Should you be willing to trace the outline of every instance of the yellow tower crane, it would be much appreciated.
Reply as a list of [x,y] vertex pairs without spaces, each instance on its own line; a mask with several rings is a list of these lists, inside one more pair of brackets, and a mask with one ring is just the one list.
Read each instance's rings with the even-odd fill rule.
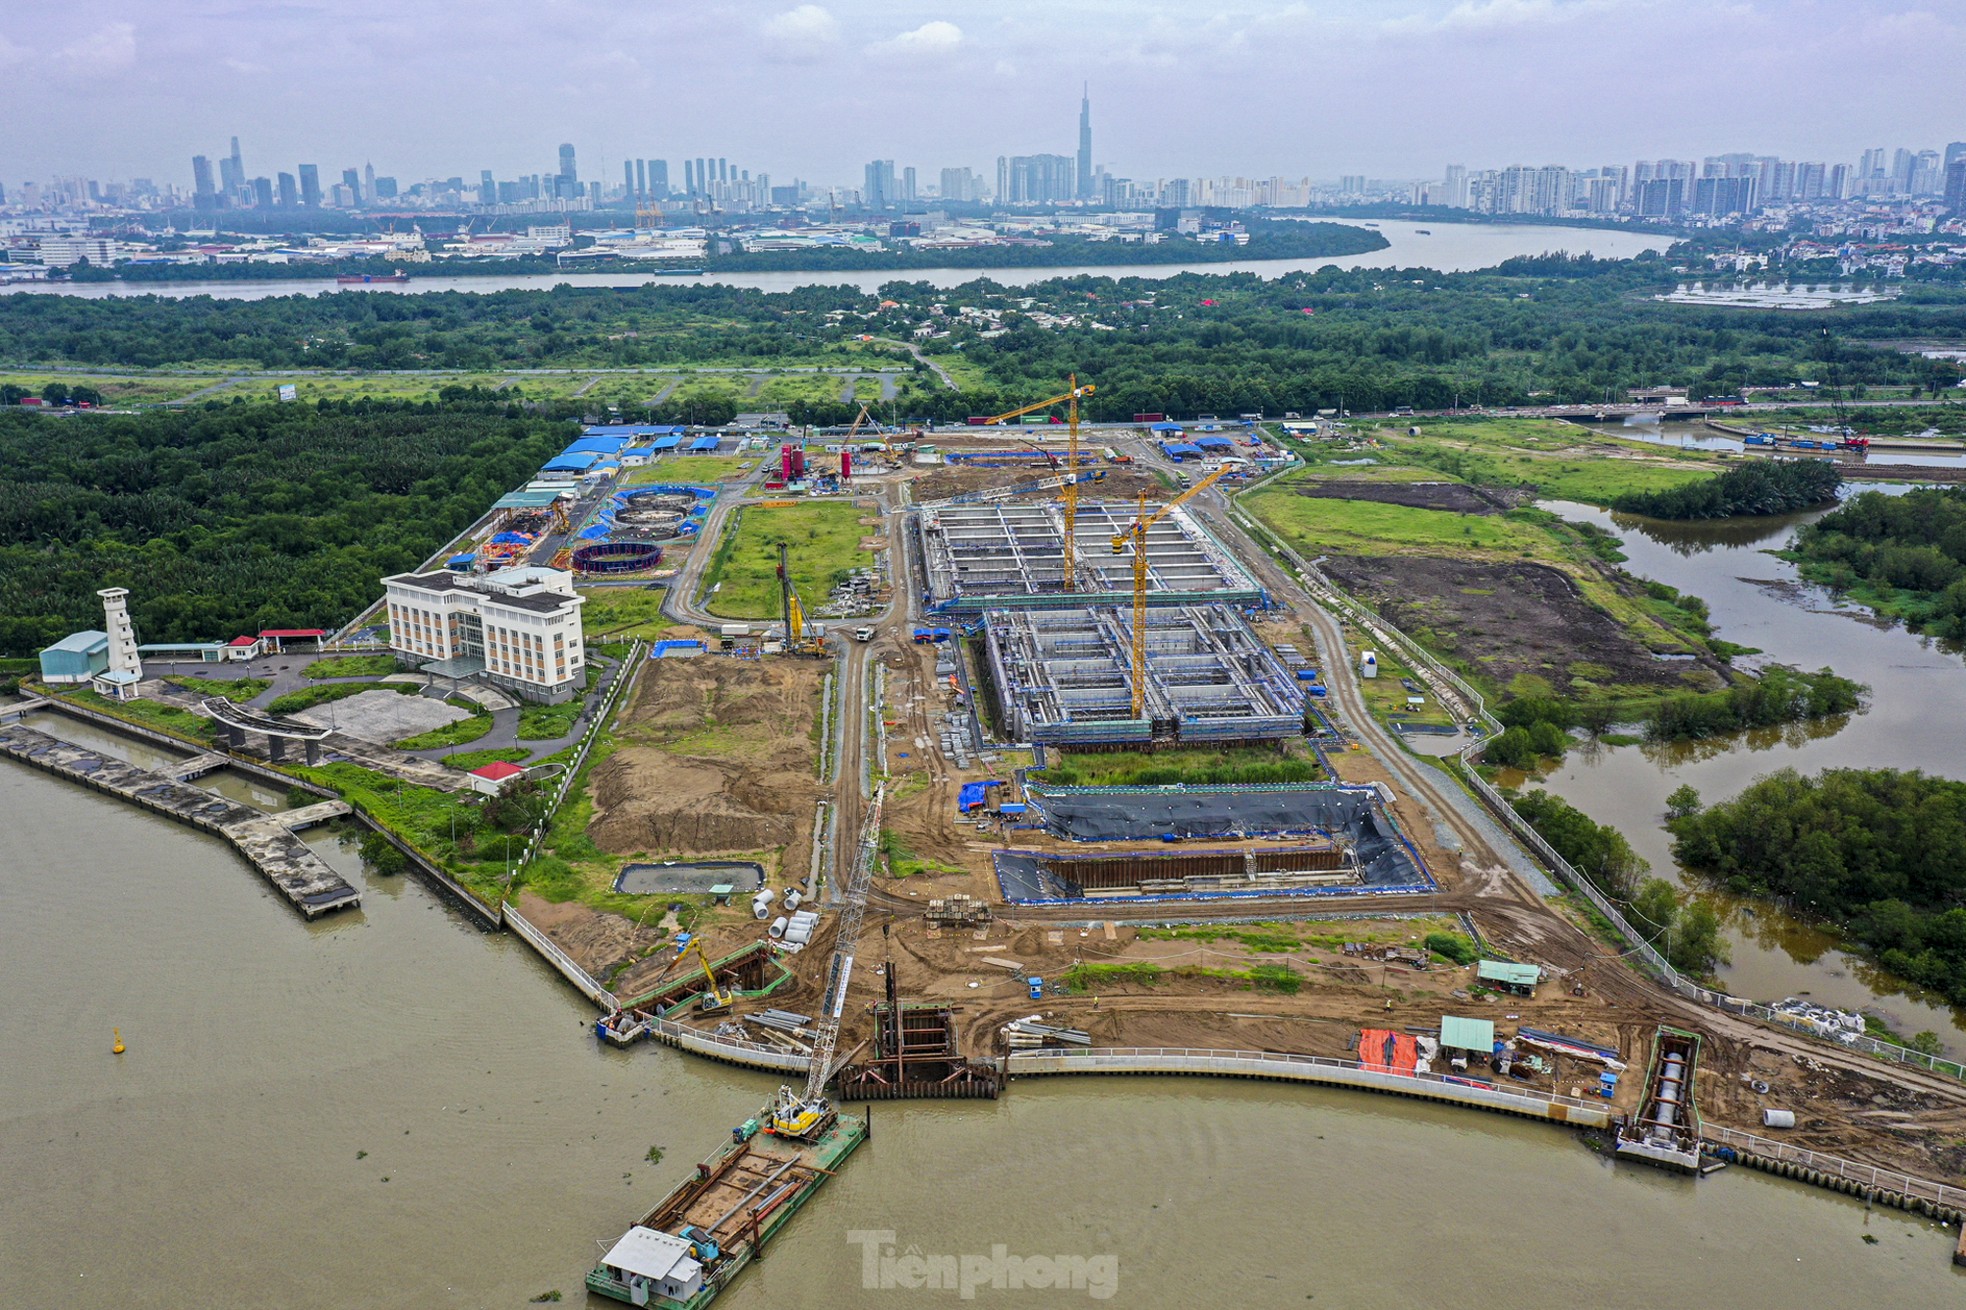
[[999,425],[1006,421],[1061,403],[1068,404],[1068,452],[1065,472],[1069,478],[1061,491],[1064,509],[1063,572],[1064,590],[1075,591],[1076,573],[1075,532],[1078,501],[1078,475],[1080,467],[1079,436],[1079,399],[1095,394],[1096,386],[1091,383],[1080,385],[1074,373],[1070,376],[1068,392],[986,419],[985,425]]
[[1218,481],[1230,471],[1231,466],[1226,463],[1150,513],[1144,495],[1141,499],[1138,515],[1130,525],[1110,539],[1113,554],[1125,554],[1130,547],[1133,555],[1131,658],[1132,717],[1139,720],[1144,714],[1146,671],[1146,603],[1148,576],[1146,549],[1148,529],[1177,507]]

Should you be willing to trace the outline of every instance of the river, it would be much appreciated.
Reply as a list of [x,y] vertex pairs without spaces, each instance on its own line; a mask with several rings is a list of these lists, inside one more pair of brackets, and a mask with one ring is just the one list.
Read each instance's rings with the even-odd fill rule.
[[[0,1284],[8,1307],[517,1307],[552,1289],[582,1304],[581,1277],[601,1248],[768,1096],[773,1081],[649,1046],[616,1052],[591,1038],[592,1011],[517,939],[476,932],[412,881],[369,875],[345,838],[319,831],[312,844],[365,893],[362,909],[305,923],[222,842],[17,764],[0,760],[0,981]],[[1738,1168],[1697,1183],[1642,1167],[1614,1167],[1551,1127],[1389,1098],[1263,1084],[1122,1079],[1018,1082],[1002,1102],[882,1105],[873,1139],[718,1304],[740,1310],[958,1303],[954,1292],[864,1291],[854,1230],[892,1230],[902,1251],[1116,1258],[1118,1306],[1189,1307],[1229,1296],[1240,1306],[1411,1306],[1455,1286],[1524,1308],[1690,1301],[1770,1309],[1864,1299],[1935,1305],[1966,1287],[1948,1260],[1951,1237],[1928,1222]],[[1088,1293],[982,1291],[977,1305],[1078,1304]],[[108,1051],[114,1026],[128,1053]]]
[[1693,785],[1707,804],[1731,798],[1760,775],[1788,766],[1807,773],[1835,767],[1900,767],[1966,779],[1953,708],[1966,702],[1966,663],[1955,653],[1799,581],[1796,567],[1767,553],[1792,543],[1796,529],[1824,512],[1710,523],[1664,523],[1565,502],[1543,502],[1565,518],[1591,522],[1620,536],[1630,572],[1706,599],[1717,636],[1765,653],[1740,660],[1744,667],[1774,661],[1813,670],[1825,666],[1871,686],[1867,711],[1844,719],[1759,731],[1724,740],[1679,744],[1577,748],[1540,785],[1624,833],[1656,871],[1708,896],[1724,916],[1733,962],[1719,973],[1725,990],[1765,1002],[1807,992],[1816,1002],[1877,1013],[1903,1034],[1936,1031],[1955,1059],[1966,1049],[1966,1013],[1920,993],[1840,949],[1828,935],[1764,905],[1712,891],[1674,864],[1662,818],[1667,794],[1684,782]]
[[958,268],[875,271],[713,273],[690,277],[595,273],[539,273],[503,276],[447,276],[413,273],[410,283],[349,288],[319,279],[180,283],[91,283],[56,286],[28,283],[0,284],[0,292],[62,294],[91,298],[144,295],[178,298],[200,296],[246,300],[350,290],[397,294],[418,294],[443,291],[485,292],[555,287],[620,287],[718,284],[780,293],[814,285],[849,285],[867,293],[890,281],[926,282],[940,289],[986,278],[1005,286],[1023,286],[1060,277],[1089,276],[1163,279],[1183,274],[1254,273],[1266,278],[1323,268],[1430,268],[1449,273],[1491,267],[1510,258],[1560,251],[1617,260],[1667,248],[1670,238],[1637,231],[1536,225],[1417,223],[1390,220],[1352,225],[1375,228],[1390,244],[1369,253],[1306,259],[1263,259],[1185,264],[1083,266],[1039,268]]

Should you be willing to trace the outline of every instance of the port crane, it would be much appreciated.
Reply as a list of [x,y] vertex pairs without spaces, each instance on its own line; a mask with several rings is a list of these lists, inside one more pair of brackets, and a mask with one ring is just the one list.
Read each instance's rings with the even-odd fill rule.
[[[985,426],[995,425],[1062,403],[1068,404],[1068,450],[1065,468],[1068,473],[1076,475],[1080,468],[1079,425],[1079,401],[1096,393],[1096,384],[1078,382],[1076,374],[1071,374],[1067,392],[985,419]],[[1063,588],[1068,592],[1076,590],[1076,551],[1075,534],[1078,499],[1078,484],[1076,478],[1063,486],[1061,498],[1064,510],[1063,553]]]
[[1133,567],[1131,644],[1132,717],[1139,720],[1144,714],[1146,675],[1146,623],[1148,564],[1146,551],[1148,530],[1175,509],[1224,477],[1233,467],[1225,463],[1150,513],[1143,494],[1136,519],[1111,539],[1111,551],[1118,556],[1132,551]]

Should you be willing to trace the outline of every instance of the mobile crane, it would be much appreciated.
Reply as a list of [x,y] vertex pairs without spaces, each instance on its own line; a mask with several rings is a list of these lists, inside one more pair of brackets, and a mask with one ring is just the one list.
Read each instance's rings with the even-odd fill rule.
[[[1068,450],[1065,472],[1076,476],[1080,468],[1079,429],[1079,400],[1096,393],[1095,383],[1078,384],[1076,374],[1072,374],[1065,393],[986,419],[984,425],[999,425],[1006,421],[1061,403],[1068,404]],[[1068,592],[1076,590],[1076,566],[1075,533],[1078,498],[1078,484],[1075,477],[1063,487],[1061,497],[1064,508],[1063,557],[1063,588]]]
[[1136,720],[1143,716],[1145,703],[1146,669],[1146,608],[1148,565],[1146,550],[1148,530],[1178,506],[1192,498],[1225,476],[1233,467],[1225,463],[1150,513],[1143,495],[1136,520],[1111,538],[1111,551],[1119,556],[1131,549],[1133,556],[1131,655],[1132,716]]
[[799,655],[823,655],[825,650],[824,642],[808,636],[808,625],[804,607],[793,585],[789,569],[789,545],[781,542],[777,571],[780,584],[785,647],[787,653]]

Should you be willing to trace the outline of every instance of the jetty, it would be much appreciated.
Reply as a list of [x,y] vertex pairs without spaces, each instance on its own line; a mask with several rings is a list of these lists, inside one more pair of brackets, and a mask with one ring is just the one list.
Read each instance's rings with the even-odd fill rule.
[[0,754],[215,834],[227,840],[309,920],[334,910],[358,907],[361,895],[296,836],[294,830],[350,812],[345,802],[332,801],[281,814],[269,814],[191,785],[174,776],[142,769],[109,755],[79,746],[16,722],[0,723]]

